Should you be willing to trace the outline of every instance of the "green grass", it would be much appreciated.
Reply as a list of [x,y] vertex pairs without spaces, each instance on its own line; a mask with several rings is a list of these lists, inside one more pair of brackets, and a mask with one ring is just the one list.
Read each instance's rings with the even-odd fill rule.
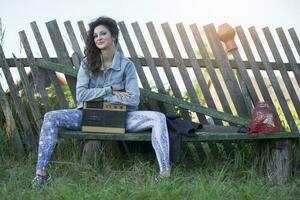
[[[147,153],[133,152],[130,159],[126,158],[119,152],[115,152],[108,148],[100,153],[88,166],[80,164],[81,149],[77,142],[71,140],[65,141],[60,141],[49,164],[49,171],[53,178],[51,182],[40,190],[31,190],[30,183],[34,176],[37,153],[31,153],[25,160],[19,161],[14,160],[14,156],[5,131],[5,121],[2,111],[0,111],[0,199],[173,199],[272,199],[299,199],[300,193],[300,173],[296,174],[283,186],[277,186],[270,182],[262,170],[255,147],[241,143],[231,156],[227,156],[223,150],[217,158],[210,156],[205,161],[201,160],[193,150],[193,158],[187,155],[182,164],[173,165],[172,177],[159,183],[154,181],[158,166],[153,152]],[[47,89],[54,108],[58,109],[59,105],[52,88]],[[294,157],[295,164],[300,163],[300,150],[299,145],[294,147],[297,156]],[[64,90],[70,106],[76,106],[71,100],[70,92],[65,86]],[[287,131],[288,129],[282,111],[278,108],[280,120]],[[37,101],[42,112],[45,111],[38,94]],[[299,128],[300,122],[292,108],[292,113]],[[19,130],[22,130],[20,119],[16,117],[16,122]],[[23,99],[26,110],[30,113],[28,103],[24,97]],[[208,145],[204,144],[205,151],[209,154]],[[33,118],[30,114],[31,123],[34,128]],[[17,116],[13,105],[12,112]],[[280,104],[275,101],[276,108]],[[223,148],[218,144],[219,149]]]
[[80,164],[80,149],[78,143],[70,140],[60,142],[49,165],[49,171],[53,178],[49,184],[38,190],[31,189],[30,184],[34,174],[36,155],[32,153],[25,161],[15,161],[3,155],[0,165],[0,199],[298,199],[300,194],[300,180],[298,175],[294,176],[285,186],[277,186],[271,183],[269,180],[259,168],[258,159],[255,159],[254,153],[248,152],[246,148],[240,151],[236,151],[233,157],[227,157],[223,155],[217,159],[210,158],[198,163],[186,157],[182,163],[173,166],[172,177],[159,183],[154,182],[154,178],[157,172],[157,165],[153,152],[145,153],[134,152],[130,155],[134,158],[129,159],[117,153],[108,151],[102,151],[89,166]]

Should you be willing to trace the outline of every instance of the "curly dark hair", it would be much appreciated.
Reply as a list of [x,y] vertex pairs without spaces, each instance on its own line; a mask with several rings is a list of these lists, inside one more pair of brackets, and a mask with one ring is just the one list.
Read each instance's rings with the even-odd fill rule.
[[111,18],[102,16],[97,19],[89,24],[89,29],[87,38],[86,42],[86,46],[84,52],[85,55],[87,60],[87,68],[91,71],[93,75],[98,74],[100,70],[99,69],[102,64],[101,57],[101,50],[96,47],[94,40],[93,33],[94,35],[94,30],[97,26],[102,25],[106,27],[110,32],[112,36],[115,39],[114,42],[116,46],[118,42],[119,30],[117,24],[115,20]]

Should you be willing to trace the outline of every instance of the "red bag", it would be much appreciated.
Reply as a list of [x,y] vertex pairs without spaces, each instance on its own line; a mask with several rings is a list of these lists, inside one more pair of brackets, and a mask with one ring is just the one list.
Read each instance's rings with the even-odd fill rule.
[[279,131],[279,124],[278,120],[276,120],[275,116],[270,106],[265,102],[258,102],[255,106],[251,113],[250,132],[252,134],[268,134],[273,133]]

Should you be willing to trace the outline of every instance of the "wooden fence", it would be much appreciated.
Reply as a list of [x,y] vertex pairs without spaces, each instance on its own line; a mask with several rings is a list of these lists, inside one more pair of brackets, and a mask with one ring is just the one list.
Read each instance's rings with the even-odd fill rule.
[[[277,35],[273,37],[268,27],[262,29],[264,37],[259,35],[255,27],[250,27],[247,32],[240,26],[234,27],[238,36],[234,39],[241,45],[238,50],[227,53],[219,39],[217,31],[213,24],[209,24],[203,27],[199,27],[195,24],[186,27],[181,23],[176,24],[176,29],[167,23],[162,24],[160,28],[155,27],[151,21],[141,28],[137,22],[131,24],[132,34],[124,22],[118,22],[121,34],[119,50],[128,53],[131,60],[135,63],[141,86],[145,89],[156,91],[163,94],[168,94],[178,98],[187,99],[192,103],[211,108],[248,119],[253,105],[258,101],[267,101],[277,112],[282,123],[284,129],[295,131],[299,129],[300,104],[299,97],[300,71],[293,49],[300,55],[300,43],[294,28],[288,29],[289,37],[281,27],[276,29]],[[87,36],[86,28],[82,20],[77,23],[80,35],[76,35],[70,21],[63,22],[65,27],[69,41],[72,47],[72,52],[68,51],[65,40],[55,20],[45,23],[57,57],[50,58],[47,47],[35,21],[30,24],[36,41],[28,41],[25,31],[18,32],[27,58],[8,58],[0,47],[0,64],[9,87],[10,95],[17,113],[13,114],[7,95],[0,84],[0,98],[2,111],[5,118],[7,135],[11,138],[14,150],[22,157],[25,151],[37,150],[37,139],[44,113],[53,109],[68,108],[75,103],[75,90],[76,78],[66,75],[66,80],[68,84],[73,102],[69,104],[56,75],[53,71],[37,68],[36,61],[42,59],[67,66],[79,68],[80,61],[83,57],[83,51],[80,47]],[[20,97],[19,90],[14,83],[10,70],[11,67],[17,67],[30,109],[26,111],[25,104]],[[204,124],[211,123],[218,125],[228,125],[228,123],[216,118],[210,118],[199,112],[192,115],[193,119]],[[154,101],[148,101],[149,109],[159,110],[167,114],[175,114],[174,108],[167,104],[160,104]],[[33,42],[37,43],[41,57],[37,58],[33,54],[31,46]],[[25,66],[30,66],[33,81],[36,83],[34,89],[25,71]],[[200,156],[205,154],[201,144],[195,143],[195,147]],[[214,143],[208,143],[211,152],[218,152],[218,146]],[[191,117],[187,110],[182,109],[178,110],[186,119]],[[231,143],[223,143],[227,153],[232,147]],[[38,94],[43,105],[41,109],[35,99]],[[55,95],[49,96],[49,82],[54,91]],[[58,107],[53,106],[53,97],[58,101]],[[19,129],[16,125],[17,119],[21,119]],[[288,64],[283,61],[284,55],[288,60]],[[280,44],[276,43],[274,37],[279,39]],[[288,37],[291,38],[292,44],[288,43]],[[274,58],[274,62],[269,61],[271,56]],[[261,59],[254,58],[257,53]],[[279,53],[282,48],[285,55]],[[141,49],[142,56],[136,49]],[[269,49],[272,55],[267,55]],[[31,115],[34,121],[29,121]],[[245,57],[246,61],[241,58]]]

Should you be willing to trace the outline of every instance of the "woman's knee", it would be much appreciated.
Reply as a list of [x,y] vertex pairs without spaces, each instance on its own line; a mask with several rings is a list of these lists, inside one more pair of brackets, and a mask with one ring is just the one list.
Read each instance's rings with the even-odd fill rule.
[[154,120],[160,123],[161,124],[166,124],[166,117],[164,113],[158,112],[154,112],[154,117],[153,115]]
[[52,119],[55,114],[55,111],[47,111],[49,112],[45,113],[44,117],[44,121],[48,121]]
[[156,112],[156,116],[157,115],[159,119],[166,121],[166,117],[164,113],[158,112]]
[[62,111],[60,110],[55,110],[47,112],[44,116],[44,123],[46,122],[48,123],[55,124],[59,121],[60,115],[61,113],[62,115]]

